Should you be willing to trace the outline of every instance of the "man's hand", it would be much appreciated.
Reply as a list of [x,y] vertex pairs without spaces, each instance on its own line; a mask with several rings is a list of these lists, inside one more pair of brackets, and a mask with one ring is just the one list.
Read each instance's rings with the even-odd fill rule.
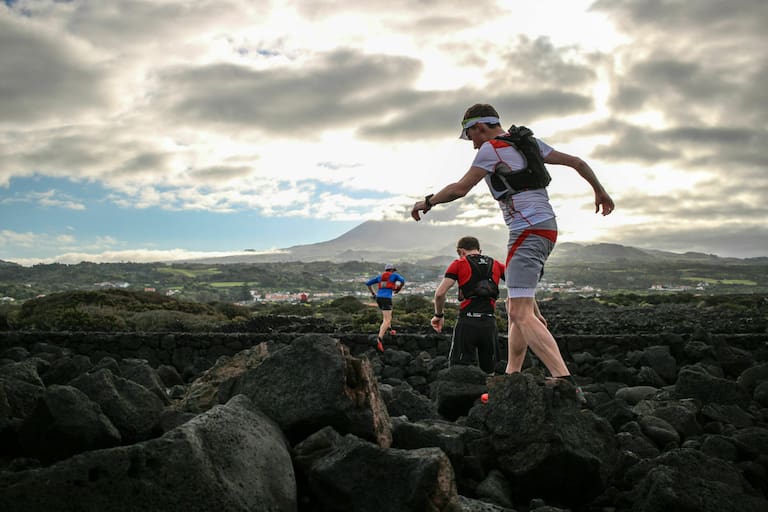
[[431,208],[427,206],[425,201],[420,201],[415,203],[412,209],[411,214],[412,218],[417,221],[421,219],[419,212],[427,213]]
[[431,325],[434,330],[438,333],[441,333],[443,325],[444,318],[433,317],[431,320]]
[[605,191],[595,192],[595,204],[596,208],[595,213],[598,213],[600,210],[601,205],[602,207],[602,215],[605,216],[610,214],[615,208],[614,202],[610,197]]

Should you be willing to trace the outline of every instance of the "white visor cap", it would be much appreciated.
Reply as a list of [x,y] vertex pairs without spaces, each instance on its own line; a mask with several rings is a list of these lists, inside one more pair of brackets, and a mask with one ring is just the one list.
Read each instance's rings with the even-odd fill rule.
[[461,124],[462,130],[459,138],[465,140],[470,140],[466,132],[467,128],[469,128],[479,123],[496,124],[500,124],[500,118],[491,116],[487,116],[485,117],[478,117],[470,118],[463,120]]

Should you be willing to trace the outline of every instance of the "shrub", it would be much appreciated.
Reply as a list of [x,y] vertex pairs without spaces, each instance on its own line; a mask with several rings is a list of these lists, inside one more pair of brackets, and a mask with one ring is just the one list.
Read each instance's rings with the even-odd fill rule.
[[140,332],[166,332],[170,331],[183,332],[203,332],[211,330],[212,326],[216,324],[219,319],[215,317],[198,315],[179,311],[155,310],[133,314],[128,321],[133,330]]
[[336,299],[325,305],[323,307],[327,309],[335,309],[342,312],[351,314],[360,312],[370,307],[364,304],[354,296],[347,296]]

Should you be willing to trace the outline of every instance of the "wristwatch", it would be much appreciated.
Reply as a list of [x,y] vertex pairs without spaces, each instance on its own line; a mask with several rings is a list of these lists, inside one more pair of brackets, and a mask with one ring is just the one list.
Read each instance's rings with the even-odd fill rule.
[[441,318],[445,317],[444,316],[444,313],[434,313],[434,317]]
[[430,194],[426,196],[425,197],[424,201],[426,208],[427,206],[427,210],[430,210],[433,206],[433,205],[430,201],[430,200],[434,195],[435,194]]

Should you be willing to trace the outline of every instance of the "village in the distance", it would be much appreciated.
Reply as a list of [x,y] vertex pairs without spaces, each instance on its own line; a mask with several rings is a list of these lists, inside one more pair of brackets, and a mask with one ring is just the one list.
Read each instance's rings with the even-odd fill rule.
[[[293,262],[217,263],[210,262],[116,263],[42,264],[26,267],[10,262],[0,262],[0,303],[15,304],[62,291],[118,289],[151,292],[184,300],[203,302],[221,301],[245,305],[266,302],[318,302],[349,295],[367,301],[369,294],[364,282],[381,271],[385,263],[369,261],[291,261]],[[654,294],[690,293],[702,295],[768,293],[768,258],[737,259],[697,255],[657,255],[643,259],[616,256],[614,246],[611,254],[596,252],[575,256],[565,255],[548,262],[537,295],[540,299],[562,296],[591,297],[615,293]],[[402,262],[397,269],[408,281],[402,295],[432,296],[450,259],[435,263],[434,259],[424,262]]]

